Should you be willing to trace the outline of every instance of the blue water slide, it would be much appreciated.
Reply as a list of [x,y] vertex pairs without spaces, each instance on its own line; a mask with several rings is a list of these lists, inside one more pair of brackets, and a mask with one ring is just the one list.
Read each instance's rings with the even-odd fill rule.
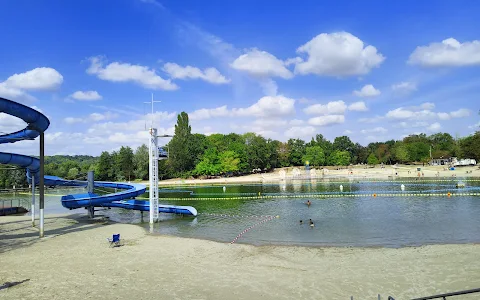
[[[135,197],[145,193],[146,189],[145,185],[128,183],[122,183],[95,181],[94,187],[110,188],[119,189],[120,191],[114,193],[103,195],[99,195],[92,193],[77,194],[62,196],[61,201],[63,206],[70,209],[74,209],[84,207],[118,207],[143,211],[149,211],[149,202],[145,201],[131,200]],[[37,137],[49,127],[50,122],[46,116],[39,112],[29,107],[13,101],[0,97],[0,112],[8,114],[19,118],[25,121],[27,125],[24,129],[11,133],[0,135],[0,144],[13,143],[24,140],[32,140]],[[29,183],[39,184],[39,178],[40,162],[38,158],[19,154],[0,152],[0,164],[9,164],[19,166],[27,169],[27,178]],[[67,180],[54,176],[44,175],[44,182],[46,186],[87,186],[87,181]],[[159,205],[159,212],[191,215],[196,216],[197,212],[195,208],[188,206]]]

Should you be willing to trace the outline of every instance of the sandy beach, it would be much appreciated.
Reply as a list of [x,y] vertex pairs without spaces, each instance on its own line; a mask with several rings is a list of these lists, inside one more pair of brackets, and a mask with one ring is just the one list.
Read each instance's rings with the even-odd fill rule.
[[[314,171],[316,175],[311,178],[322,180],[345,180],[349,178],[367,180],[377,180],[410,179],[414,180],[418,178],[441,179],[480,177],[480,168],[476,166],[457,167],[454,171],[446,170],[445,166],[400,165],[396,167],[388,165],[383,168],[376,166],[375,168],[363,166],[352,166],[348,168],[339,169],[336,167],[325,167],[326,171],[322,169],[318,169]],[[178,178],[158,181],[161,186],[178,185],[213,184],[231,184],[254,183],[276,182],[295,178],[293,169],[297,168],[301,173],[297,178],[304,176],[304,167],[290,167],[286,168],[280,168],[268,173],[251,174],[243,176],[208,179],[186,179]],[[281,170],[285,171],[285,180],[280,174]],[[140,183],[148,185],[150,183],[146,181]],[[421,171],[416,170],[421,167]]]
[[[304,247],[233,245],[209,241],[166,236],[151,235],[139,226],[105,222],[100,219],[90,220],[82,215],[60,216],[47,216],[45,223],[46,238],[39,239],[37,230],[31,227],[28,217],[13,216],[0,218],[0,299],[281,299],[351,299],[376,299],[379,293],[385,300],[389,294],[396,299],[405,299],[439,293],[480,287],[480,245],[436,245],[395,249],[385,248],[311,248]],[[125,245],[115,248],[109,248],[106,238],[120,232]],[[7,282],[23,282],[5,289]],[[477,293],[460,299],[478,299]]]

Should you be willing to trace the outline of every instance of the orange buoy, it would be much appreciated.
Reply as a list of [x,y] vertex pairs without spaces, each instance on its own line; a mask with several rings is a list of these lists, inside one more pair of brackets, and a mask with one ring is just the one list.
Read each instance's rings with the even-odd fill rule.
[[450,191],[449,193],[448,191],[447,196],[450,197],[451,195]]
[[373,194],[373,197],[377,197],[377,194]]

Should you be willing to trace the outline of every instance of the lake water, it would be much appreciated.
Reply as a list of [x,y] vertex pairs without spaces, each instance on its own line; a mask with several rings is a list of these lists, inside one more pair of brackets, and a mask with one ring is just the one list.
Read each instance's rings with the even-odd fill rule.
[[[462,243],[480,243],[480,196],[390,196],[372,197],[371,193],[380,193],[385,192],[400,193],[400,182],[384,182],[366,183],[352,182],[342,183],[345,193],[354,193],[359,196],[349,197],[323,198],[314,197],[298,199],[291,195],[325,193],[338,194],[340,183],[333,183],[302,181],[296,181],[285,184],[241,185],[227,185],[224,194],[222,186],[175,187],[160,194],[164,197],[215,197],[217,200],[188,200],[174,201],[160,200],[161,204],[190,205],[195,207],[200,214],[196,218],[162,214],[160,222],[153,226],[156,233],[214,240],[224,242],[231,242],[239,233],[265,219],[256,217],[262,215],[279,216],[254,227],[239,238],[237,243],[246,243],[258,245],[271,244],[317,246],[373,246],[396,247],[431,244]],[[466,189],[456,189],[456,181],[436,183],[404,183],[406,192],[478,192],[480,187],[478,182],[467,182]],[[80,187],[73,189],[55,189],[46,191],[46,213],[63,213],[70,212],[61,206],[59,195],[84,192]],[[111,209],[104,213],[114,221],[138,224],[148,229],[148,212],[144,212],[145,222],[141,223],[141,214],[137,211],[118,209]],[[230,199],[234,197],[257,195],[260,191],[261,195],[280,195],[285,198],[261,199]],[[31,196],[27,195],[0,194],[0,199],[21,199],[27,203]],[[85,209],[76,209],[72,213],[86,213]],[[310,218],[315,224],[314,229],[307,225]],[[313,203],[309,208],[305,203],[308,199]],[[300,220],[304,221],[303,225],[298,224]]]

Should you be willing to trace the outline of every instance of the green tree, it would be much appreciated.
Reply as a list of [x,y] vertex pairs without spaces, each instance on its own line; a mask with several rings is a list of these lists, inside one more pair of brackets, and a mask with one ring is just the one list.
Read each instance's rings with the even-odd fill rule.
[[333,143],[333,148],[334,150],[343,151],[347,151],[351,153],[354,151],[355,145],[350,139],[349,137],[345,136],[339,136],[341,137],[336,137]]
[[268,139],[267,142],[268,158],[267,169],[271,169],[276,168],[281,166],[280,161],[279,149],[281,144],[278,140],[274,140]]
[[219,160],[218,151],[214,148],[209,148],[204,154],[202,160],[197,164],[195,168],[194,173],[198,175],[215,175],[220,173],[221,171],[221,166]]
[[133,172],[136,178],[138,179],[147,180],[149,177],[149,151],[148,147],[144,144],[139,147],[136,150],[133,157],[134,170]]
[[212,145],[209,140],[205,135],[196,133],[191,135],[189,144],[190,148],[189,152],[193,159],[193,165],[197,165],[201,160],[203,156],[203,155],[208,148],[212,146]]
[[269,153],[266,140],[261,136],[259,136],[253,133],[246,133],[245,135],[247,158],[250,170],[255,169],[262,169],[267,168],[269,157]]
[[430,148],[429,144],[422,141],[418,141],[418,142],[407,143],[406,147],[410,161],[419,162],[425,161],[425,160],[429,158],[429,154]]
[[175,172],[182,173],[193,169],[195,157],[192,156],[190,152],[191,148],[190,144],[191,142],[191,126],[189,125],[189,121],[188,114],[182,111],[177,118],[177,123],[175,126],[175,134],[169,144],[169,154],[171,162],[172,167]]
[[342,151],[336,150],[333,152],[332,152],[328,159],[328,164],[336,166],[346,166],[350,164],[351,156],[350,158],[350,153],[346,151]]
[[404,163],[409,161],[409,159],[407,147],[405,143],[403,142],[397,142],[394,147],[392,151],[394,160],[400,163]]
[[322,149],[325,155],[325,157],[329,157],[330,155],[333,151],[333,145],[329,140],[325,139],[323,135],[321,134],[317,134],[315,138],[315,141],[316,145],[320,146]]
[[122,146],[119,151],[117,157],[116,155],[116,159],[115,163],[119,172],[117,175],[117,180],[128,180],[130,181],[134,175],[133,173],[134,169],[133,158],[134,156],[133,151],[130,147],[126,147]]
[[460,146],[462,158],[469,158],[476,159],[478,163],[480,159],[480,131],[477,131],[475,134],[471,135],[460,140]]
[[67,179],[77,179],[76,177],[78,176],[79,172],[80,171],[76,168],[70,168],[67,175]]
[[237,154],[233,151],[223,151],[218,157],[218,158],[220,165],[220,171],[224,173],[235,172],[239,170],[239,166],[240,160],[237,156]]
[[364,147],[358,143],[356,143],[355,146],[354,150],[352,154],[352,162],[355,164],[365,163],[367,162],[368,154],[368,149],[365,147]]
[[374,153],[371,153],[368,157],[367,161],[369,165],[375,165],[379,164],[379,160],[377,158]]
[[295,166],[302,166],[304,163],[302,159],[305,154],[306,147],[304,141],[300,139],[290,139],[287,141],[289,152],[289,157],[290,165]]
[[290,160],[289,158],[290,152],[288,143],[284,143],[280,142],[277,152],[278,152],[279,167],[285,167],[290,166]]
[[311,147],[306,147],[306,153],[303,157],[304,164],[307,160],[311,166],[315,166],[315,167],[324,165],[325,161],[325,155],[322,148],[319,146],[309,146]]

